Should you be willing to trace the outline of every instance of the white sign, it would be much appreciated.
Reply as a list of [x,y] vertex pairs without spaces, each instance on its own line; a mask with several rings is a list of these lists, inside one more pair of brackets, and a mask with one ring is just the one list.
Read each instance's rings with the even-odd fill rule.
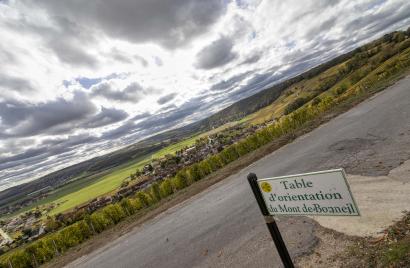
[[270,215],[313,215],[336,216],[361,216],[352,195],[343,169],[332,170],[270,178],[262,179],[258,179],[258,184]]

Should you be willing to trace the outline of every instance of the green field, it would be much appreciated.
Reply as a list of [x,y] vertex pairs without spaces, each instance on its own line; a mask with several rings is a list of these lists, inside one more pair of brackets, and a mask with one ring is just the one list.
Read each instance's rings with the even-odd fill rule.
[[196,136],[166,147],[136,162],[115,169],[91,184],[85,187],[81,188],[66,194],[52,201],[60,205],[51,211],[50,212],[51,215],[66,211],[97,197],[101,196],[114,191],[120,186],[122,182],[138,169],[142,169],[143,166],[150,162],[151,158],[159,158],[167,154],[171,154],[187,146],[194,144],[196,139],[198,139],[200,135],[196,135]]

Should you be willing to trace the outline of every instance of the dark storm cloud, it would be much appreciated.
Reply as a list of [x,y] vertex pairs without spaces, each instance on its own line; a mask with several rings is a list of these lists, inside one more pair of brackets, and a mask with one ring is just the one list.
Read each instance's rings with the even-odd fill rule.
[[102,107],[100,112],[96,115],[89,119],[89,120],[80,126],[83,128],[96,128],[107,125],[115,123],[123,120],[127,118],[128,114],[124,111],[113,108],[108,108]]
[[262,54],[260,53],[255,53],[245,58],[245,60],[240,64],[243,65],[250,64],[258,62],[262,56]]
[[82,144],[87,144],[92,143],[96,141],[98,141],[98,137],[88,134],[81,134],[77,135],[72,135],[67,138],[47,139],[43,141],[42,140],[41,146],[53,146],[51,147],[59,146],[64,148],[65,149],[72,148]]
[[111,124],[125,119],[129,115],[121,110],[105,108],[103,106],[99,112],[96,107],[88,98],[84,93],[76,92],[72,99],[68,100],[61,98],[47,102],[35,104],[25,103],[17,101],[6,101],[0,102],[0,135],[2,138],[25,137],[41,134],[48,134],[53,135],[70,133],[76,129],[95,128]]
[[120,138],[128,134],[132,134],[132,133],[136,132],[138,127],[136,126],[135,121],[139,121],[140,120],[144,121],[149,120],[152,116],[154,116],[149,113],[145,112],[146,113],[139,114],[129,119],[124,122],[118,127],[107,131],[102,134],[101,139],[106,140],[111,140],[115,139]]
[[233,60],[237,57],[237,53],[232,51],[233,45],[233,41],[226,37],[222,36],[217,40],[214,41],[210,44],[202,49],[196,56],[197,60],[196,67],[202,69],[211,69],[225,65]]
[[76,92],[70,101],[61,98],[48,102],[36,104],[28,104],[17,101],[0,102],[0,118],[1,116],[0,134],[8,136],[29,136],[38,134],[42,132],[49,131],[65,124],[74,122],[81,119],[84,119],[95,112],[96,108],[94,104],[90,102],[84,93]]
[[[22,153],[9,157],[0,157],[0,171],[3,167],[4,169],[7,163],[13,162],[16,164],[21,164],[17,161],[33,158],[43,154],[47,152],[48,148],[47,147],[43,147],[41,148],[35,148],[29,149]],[[12,167],[9,165],[7,165],[7,168]]]
[[[51,50],[53,53],[61,62],[77,66],[83,66],[94,67],[99,61],[92,55],[86,51],[86,46],[97,43],[96,42],[95,32],[78,24],[75,19],[67,18],[50,14],[50,20],[53,24],[48,26],[35,24],[31,21],[28,20],[24,14],[13,21],[8,21],[4,22],[5,26],[9,29],[21,34],[36,36],[43,42],[46,49]],[[37,6],[33,7],[31,8],[37,8]]]
[[162,105],[169,102],[170,101],[171,101],[179,94],[175,93],[171,93],[166,95],[165,95],[159,98],[157,101],[158,104]]
[[48,42],[48,47],[53,50],[60,60],[60,61],[74,65],[83,65],[87,66],[92,67],[96,66],[98,61],[95,57],[81,49],[80,44],[76,44],[72,42],[70,42],[65,39],[53,39]]
[[132,121],[135,121],[143,119],[149,117],[151,114],[147,112],[139,114],[138,114],[131,118]]
[[122,124],[121,126],[111,130],[107,131],[102,134],[101,139],[107,140],[111,140],[119,138],[127,134],[129,134],[133,133],[136,129],[137,128],[135,124],[132,120],[129,120]]
[[[73,65],[80,66],[95,67],[98,63],[97,58],[86,51],[86,45],[95,44],[96,40],[95,33],[77,23],[75,19],[70,19],[53,15],[52,16],[52,20],[53,18],[57,27],[47,29],[46,33],[42,33],[43,38],[44,37],[48,47],[53,51],[60,61]],[[64,35],[64,39],[60,37]]]
[[191,99],[186,102],[178,107],[174,109],[168,110],[165,112],[159,113],[135,125],[137,128],[142,129],[161,130],[168,128],[173,127],[181,123],[186,119],[193,116],[193,115],[201,110],[203,105],[207,102],[204,96],[199,96]]
[[[171,48],[175,48],[188,42],[194,37],[204,33],[225,12],[225,7],[222,0],[176,0],[172,1],[154,0],[121,0],[117,1],[105,0],[102,1],[92,0],[86,2],[78,1],[65,1],[42,0],[36,1],[35,5],[43,7],[51,15],[60,16],[87,26],[98,29],[115,38],[119,38],[139,43],[149,41],[158,42],[164,46]],[[28,6],[33,3],[27,1]]]
[[249,96],[265,88],[269,85],[275,82],[278,78],[278,77],[269,72],[268,73],[258,74],[253,75],[247,82],[246,85],[242,86],[237,90],[231,93],[230,97],[236,100],[236,99],[244,97]]
[[[82,145],[89,145],[98,142],[99,138],[88,134],[81,134],[79,135],[73,135],[66,138],[62,138],[45,140],[36,148],[31,148],[22,153],[19,153],[9,157],[0,157],[0,171],[7,169],[16,168],[23,171],[23,174],[35,170],[39,172],[38,168],[42,166],[44,167],[46,161],[56,164],[60,164],[64,159],[68,159],[78,153],[77,148]],[[14,173],[13,176],[18,176],[18,173]],[[10,146],[9,150],[13,150],[14,148]]]
[[24,79],[19,77],[10,76],[3,73],[0,73],[0,88],[6,89],[7,90],[21,92],[25,92],[34,91],[34,88],[30,81]]
[[213,91],[224,91],[232,89],[235,86],[249,76],[251,72],[246,72],[236,75],[235,75],[230,78],[226,80],[223,80],[211,86],[210,90]]
[[103,97],[107,99],[125,102],[139,102],[145,95],[149,94],[149,90],[146,89],[136,82],[132,83],[123,89],[119,90],[114,89],[109,82],[104,82],[92,87],[92,91],[91,96],[98,96]]

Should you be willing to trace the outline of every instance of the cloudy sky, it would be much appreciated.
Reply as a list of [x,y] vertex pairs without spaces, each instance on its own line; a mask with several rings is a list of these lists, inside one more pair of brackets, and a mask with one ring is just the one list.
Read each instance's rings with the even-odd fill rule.
[[183,125],[205,117],[237,100],[250,95],[280,80],[298,73],[388,32],[410,26],[410,1],[352,1],[210,0],[35,0],[0,0],[0,190],[36,178],[49,172],[107,152],[163,130]]

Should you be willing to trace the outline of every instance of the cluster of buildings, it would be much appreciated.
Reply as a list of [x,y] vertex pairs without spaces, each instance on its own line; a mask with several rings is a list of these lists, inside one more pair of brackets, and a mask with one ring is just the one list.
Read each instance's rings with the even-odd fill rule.
[[133,180],[138,178],[138,183],[134,184],[133,183],[125,184],[121,187],[113,197],[114,201],[133,194],[137,191],[150,185],[151,183],[175,176],[176,173],[180,170],[195,163],[199,162],[208,157],[222,151],[226,147],[240,140],[253,133],[257,130],[263,127],[263,125],[246,127],[242,125],[237,125],[215,134],[214,134],[198,139],[194,145],[187,147],[175,152],[175,154],[168,154],[161,158],[152,160],[149,164],[145,165],[141,171],[138,171],[129,177]]
[[4,231],[0,228],[0,247],[1,247],[11,244],[13,241],[13,239]]
[[41,218],[42,215],[40,211],[36,210],[37,211],[30,211],[12,218],[0,221],[0,247],[8,246],[14,243],[21,244],[30,241],[34,240],[39,237],[45,234],[45,225]]

